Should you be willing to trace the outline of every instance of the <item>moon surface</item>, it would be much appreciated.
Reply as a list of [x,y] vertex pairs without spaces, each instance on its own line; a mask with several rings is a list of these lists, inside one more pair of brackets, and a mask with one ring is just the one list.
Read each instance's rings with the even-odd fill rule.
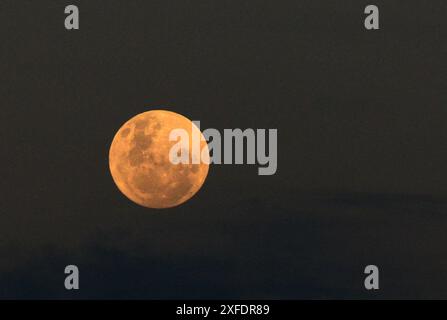
[[178,142],[169,140],[169,134],[174,129],[184,129],[190,136],[189,150],[189,157],[200,157],[200,154],[194,154],[192,148],[193,131],[198,130],[198,137],[202,137],[200,144],[200,150],[206,149],[206,153],[209,157],[207,144],[198,128],[188,119],[180,114],[163,110],[151,110],[137,115],[126,122],[115,135],[109,151],[109,167],[114,181],[121,192],[128,198],[139,205],[150,208],[167,208],[179,205],[190,199],[202,186],[207,176],[209,168],[209,162],[202,162],[198,164],[192,164],[190,160],[188,164],[172,164],[169,158],[169,153],[172,146]]

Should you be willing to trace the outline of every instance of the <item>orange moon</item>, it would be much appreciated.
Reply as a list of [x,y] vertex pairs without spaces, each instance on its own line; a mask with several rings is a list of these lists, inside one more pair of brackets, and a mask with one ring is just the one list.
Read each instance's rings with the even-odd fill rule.
[[[198,128],[188,119],[180,114],[163,110],[151,110],[137,115],[129,120],[118,130],[112,142],[109,153],[109,165],[112,177],[119,190],[128,198],[139,205],[150,208],[167,208],[179,205],[190,199],[202,186],[207,176],[209,168],[209,161],[198,164],[191,164],[191,158],[201,156],[193,154],[191,141],[194,133],[203,138],[200,144],[200,150],[207,149],[205,154],[209,156],[207,144]],[[190,136],[189,150],[190,164],[172,164],[169,158],[170,149],[178,141],[169,141],[169,134],[174,129],[184,129]]]

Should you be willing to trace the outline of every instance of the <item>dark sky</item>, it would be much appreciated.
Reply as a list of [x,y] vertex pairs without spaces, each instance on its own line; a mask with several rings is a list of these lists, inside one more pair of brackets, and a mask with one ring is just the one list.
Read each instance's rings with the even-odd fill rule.
[[[363,10],[370,1],[270,0],[39,1],[4,0],[0,4],[0,89],[2,124],[0,128],[1,151],[0,188],[0,298],[447,298],[447,155],[446,150],[447,90],[447,1],[373,1],[380,9],[380,31],[365,31]],[[162,211],[146,209],[130,202],[117,190],[108,170],[108,150],[115,132],[129,117],[160,106],[201,122],[202,128],[278,128],[278,170],[275,176],[257,176],[257,166],[213,165],[204,186],[192,200],[179,207]],[[381,290],[370,293],[363,288],[363,268],[370,263],[378,265],[381,271]],[[79,4],[81,30],[68,32],[64,27],[64,7],[69,4]],[[64,290],[64,267],[70,263],[80,267],[80,290],[76,292]]]

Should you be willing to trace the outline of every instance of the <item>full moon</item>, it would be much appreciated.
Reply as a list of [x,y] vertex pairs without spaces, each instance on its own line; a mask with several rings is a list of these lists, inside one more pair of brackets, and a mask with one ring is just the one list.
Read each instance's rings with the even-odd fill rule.
[[[109,165],[112,177],[119,190],[128,198],[139,205],[150,208],[167,208],[179,205],[190,199],[201,188],[208,174],[209,164],[204,162],[193,164],[189,160],[189,164],[172,164],[169,158],[170,148],[178,142],[169,140],[170,132],[175,129],[183,129],[189,134],[190,140],[193,135],[198,133],[203,139],[200,143],[200,151],[206,149],[205,154],[209,156],[207,143],[199,129],[188,119],[180,114],[163,110],[151,110],[137,115],[126,122],[115,135],[109,151]],[[189,146],[189,158],[201,156],[193,154],[191,140]]]

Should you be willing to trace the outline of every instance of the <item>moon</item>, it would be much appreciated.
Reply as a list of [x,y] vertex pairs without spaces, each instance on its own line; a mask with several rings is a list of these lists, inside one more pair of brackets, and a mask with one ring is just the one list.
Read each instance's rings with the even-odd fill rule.
[[184,129],[190,136],[189,151],[190,158],[201,156],[193,154],[191,139],[196,130],[202,138],[200,144],[200,150],[206,150],[204,154],[209,157],[208,145],[200,131],[191,120],[177,113],[164,110],[152,110],[137,115],[129,120],[117,131],[112,142],[109,153],[109,168],[114,181],[120,191],[133,202],[148,208],[168,208],[180,205],[193,197],[202,186],[207,176],[209,168],[209,161],[192,164],[190,160],[188,164],[172,164],[169,158],[169,153],[172,146],[178,142],[169,140],[169,134],[174,129]]

